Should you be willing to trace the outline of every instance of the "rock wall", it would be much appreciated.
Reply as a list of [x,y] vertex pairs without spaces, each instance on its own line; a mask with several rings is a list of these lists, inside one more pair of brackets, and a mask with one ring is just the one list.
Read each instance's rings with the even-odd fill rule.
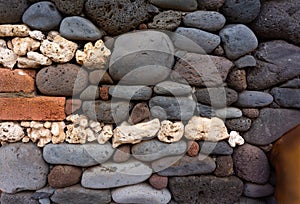
[[48,1],[26,0],[10,0],[9,4],[0,1],[0,90],[0,187],[2,204],[23,203],[91,204],[98,203],[164,203],[168,204],[201,203],[277,203],[273,195],[276,184],[274,171],[268,159],[272,144],[286,132],[300,123],[300,44],[299,21],[300,2],[296,0],[242,0],[238,1],[230,0],[148,0],[56,0]]

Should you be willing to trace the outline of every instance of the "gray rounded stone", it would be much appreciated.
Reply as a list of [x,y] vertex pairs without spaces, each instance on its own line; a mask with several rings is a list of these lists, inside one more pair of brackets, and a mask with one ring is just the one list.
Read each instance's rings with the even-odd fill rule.
[[152,94],[152,90],[150,87],[144,86],[128,86],[116,85],[118,86],[113,86],[109,88],[109,93],[112,97],[113,98],[118,98],[132,100],[148,100],[151,98]]
[[3,24],[10,24],[17,23],[21,22],[21,19],[24,12],[28,7],[30,5],[27,0],[9,0],[9,6],[7,1],[1,1],[0,4],[0,23]]
[[79,40],[94,41],[99,39],[103,36],[102,35],[101,31],[90,21],[89,20],[79,16],[74,16],[70,17],[67,17],[63,19],[60,25],[59,31],[61,35],[62,36],[67,39],[72,40]]
[[207,118],[215,117],[216,115],[215,110],[211,107],[203,104],[197,103],[196,108],[195,115],[201,116],[204,117],[209,117]]
[[1,204],[35,204],[39,204],[39,201],[32,198],[33,193],[31,192],[23,192],[12,194],[2,192],[0,200]]
[[97,86],[91,85],[89,86],[85,89],[84,89],[80,95],[80,99],[83,100],[92,100],[99,99],[100,95],[99,94],[99,87]]
[[240,132],[244,132],[249,130],[251,126],[252,122],[251,119],[244,117],[239,118],[226,120],[226,122],[225,123],[227,128],[234,131]]
[[233,60],[251,52],[256,49],[258,45],[258,41],[254,33],[246,26],[242,24],[233,24],[225,26],[222,30],[221,30],[219,34],[223,42],[226,55],[228,58]]
[[273,97],[271,94],[263,92],[255,91],[245,91],[241,93],[240,93],[237,101],[235,104],[236,107],[247,108],[258,108],[262,107],[267,106],[273,102]]
[[300,87],[300,78],[295,78],[293,79],[292,79],[281,85],[279,86],[282,88],[290,88],[299,89]]
[[150,23],[148,23],[148,28],[153,29],[169,30],[173,30],[177,28],[180,24],[182,19],[182,14],[179,12],[171,10],[167,11],[164,11],[153,17],[153,21]]
[[163,81],[165,82],[161,82],[155,85],[154,90],[155,93],[159,95],[166,95],[177,96],[181,96],[188,95],[192,93],[192,87],[186,84],[183,84],[171,81]]
[[229,108],[224,108],[215,110],[216,116],[222,118],[226,119],[225,118],[229,119],[234,118],[238,118],[242,117],[242,111],[240,109],[233,107],[227,107]]
[[73,186],[64,188],[56,189],[54,193],[51,197],[51,201],[55,203],[66,204],[75,204],[73,203],[80,204],[90,204],[101,203],[106,204],[110,203],[111,199],[111,194],[109,190],[100,190],[88,189],[84,188],[79,185],[78,185]]
[[110,162],[104,163],[99,166],[89,168],[84,171],[82,176],[81,185],[86,188],[99,189],[104,189],[130,185],[136,184],[142,182],[146,180],[150,177],[152,173],[152,169],[146,165],[141,162],[133,160],[129,160],[123,163],[116,163]]
[[291,108],[300,108],[300,89],[288,88],[273,88],[270,93],[273,95],[274,99],[274,100],[280,107]]
[[164,189],[160,190],[155,189],[148,184],[144,183],[140,183],[142,184],[138,184],[130,186],[122,187],[115,189],[113,189],[111,193],[112,195],[112,199],[117,203],[134,203],[153,204],[168,204],[171,199],[171,195],[168,189]]
[[15,193],[21,191],[32,190],[36,190],[42,188],[46,184],[47,180],[47,175],[49,170],[49,166],[45,162],[43,159],[41,150],[33,143],[26,143],[28,144],[20,143],[11,143],[0,148],[0,187],[1,191],[8,193]]
[[[203,51],[202,53],[210,53],[220,44],[221,40],[219,36],[202,30],[194,28],[190,28],[180,27],[176,29],[175,33],[179,35],[181,35],[191,40],[196,44],[201,47]],[[178,47],[181,48],[182,50],[182,47]],[[176,47],[176,42],[175,45]]]
[[261,5],[260,0],[243,0],[239,1],[233,0],[225,0],[225,1],[221,10],[222,12],[230,22],[239,23],[249,23],[255,19],[258,15],[260,11]]
[[253,184],[255,183],[250,183],[246,182],[244,186],[244,192],[243,194],[248,197],[255,198],[266,197],[272,195],[274,192],[274,187],[268,183],[263,185]]
[[228,143],[224,141],[216,142],[203,141],[199,141],[200,151],[201,154],[210,155],[231,155],[233,152],[233,148],[229,146],[229,144]]
[[109,142],[103,145],[99,144],[82,144],[84,145],[78,144],[69,144],[64,143],[60,144],[50,144],[46,145],[43,149],[43,156],[46,162],[53,164],[62,164],[78,166],[85,167],[91,166],[108,161],[114,152],[114,150]]
[[59,12],[54,4],[50,2],[46,1],[41,1],[43,2],[38,2],[30,6],[24,13],[22,17],[22,21],[30,27],[34,29],[36,29],[44,31],[48,31],[54,29],[58,27],[62,19],[62,18]]
[[256,59],[251,55],[247,55],[245,56],[244,56],[235,61],[234,63],[237,68],[241,69],[249,67],[255,67],[256,65]]
[[224,4],[225,0],[198,0],[198,9],[201,10],[206,10],[219,11],[219,10],[222,6]]
[[36,78],[36,83],[38,90],[42,93],[46,95],[63,96],[69,96],[76,95],[86,88],[88,81],[88,72],[74,64],[66,64],[62,64],[50,66],[43,68],[37,73]]
[[131,150],[133,156],[137,159],[143,161],[147,161],[147,162],[156,160],[167,156],[180,155],[184,155],[187,149],[187,145],[185,141],[182,140],[178,142],[169,144],[161,142],[155,139],[152,140],[144,141],[140,143],[133,146]]
[[217,31],[223,28],[225,24],[226,20],[224,16],[221,13],[213,11],[198,11],[187,14],[183,19],[184,26],[185,25],[189,27],[193,27],[208,31]]
[[185,97],[171,97],[159,96],[155,96],[149,101],[149,105],[151,113],[153,117],[159,116],[161,114],[154,111],[153,110],[154,107],[157,111],[157,106],[162,108],[166,114],[167,118],[167,119],[174,120],[186,120],[190,119],[193,115],[196,107],[196,103],[192,99]]
[[187,11],[192,11],[197,9],[198,3],[197,5],[197,0],[175,0],[177,1],[171,0],[150,0],[151,3],[161,8],[174,10]]
[[[233,204],[266,204],[266,203],[262,198],[261,200],[257,199],[250,198],[241,196],[239,200],[240,201],[238,201]],[[276,204],[277,202],[277,201],[274,203],[267,203],[270,204]]]
[[115,40],[114,47],[110,60],[109,67],[109,72],[113,79],[120,82],[118,84],[147,85],[154,85],[162,81],[168,77],[175,60],[174,59],[174,48],[171,40],[166,34],[156,31],[150,30],[148,31],[142,31],[133,33],[129,33],[122,35]]
[[84,6],[85,0],[52,0],[50,1],[54,2],[57,8],[61,13],[72,16],[79,15],[82,13]]

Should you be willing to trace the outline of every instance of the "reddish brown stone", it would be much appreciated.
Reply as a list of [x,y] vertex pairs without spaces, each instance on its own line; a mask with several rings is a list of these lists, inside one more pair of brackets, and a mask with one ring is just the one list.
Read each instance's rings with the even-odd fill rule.
[[148,105],[145,103],[138,103],[133,109],[130,116],[129,121],[130,122],[134,124],[136,124],[145,120],[145,119],[149,119],[150,115],[151,115],[150,112]]
[[242,109],[243,116],[244,114],[245,116],[253,119],[258,117],[260,113],[261,112],[257,109],[251,108],[247,109]]
[[78,99],[67,99],[66,102],[65,108],[65,112],[68,116],[69,115],[80,109],[82,104],[82,101]]
[[227,81],[227,85],[231,88],[239,92],[240,92],[244,91],[247,87],[246,72],[245,70],[236,69],[232,71],[231,71],[228,76]]
[[12,70],[4,68],[0,68],[0,92],[4,93],[15,92],[19,92],[30,93],[34,91],[35,89],[34,85],[34,81],[35,71],[28,72],[20,69]]
[[82,169],[78,167],[63,165],[57,165],[51,170],[48,176],[48,181],[49,185],[55,188],[61,188],[71,186],[76,184],[81,181],[80,180],[82,173]]
[[113,156],[113,161],[118,163],[125,162],[130,159],[130,152],[131,150],[130,145],[123,145],[119,147],[118,147]]
[[150,185],[156,189],[160,190],[166,188],[168,184],[168,177],[164,176],[160,176],[156,174],[154,174],[150,177],[149,181]]
[[105,101],[109,100],[109,87],[107,86],[103,86],[99,88],[100,92],[100,98]]
[[189,141],[188,144],[188,148],[187,155],[191,157],[195,157],[199,154],[200,148],[198,143],[194,141]]
[[140,30],[143,30],[148,29],[148,26],[145,24],[140,24],[139,27]]
[[233,168],[233,161],[231,156],[229,155],[227,156],[220,156],[216,158],[216,168],[214,174],[219,177],[223,177],[232,175],[234,171]]
[[0,120],[27,120],[50,121],[57,121],[64,120],[66,116],[65,113],[65,97],[35,97],[33,98],[0,98]]

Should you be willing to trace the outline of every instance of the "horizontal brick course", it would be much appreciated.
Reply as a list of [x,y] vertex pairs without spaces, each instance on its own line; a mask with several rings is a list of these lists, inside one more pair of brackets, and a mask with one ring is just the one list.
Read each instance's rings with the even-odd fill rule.
[[57,121],[64,120],[66,116],[65,113],[65,97],[40,97],[28,98],[0,98],[0,120],[4,121],[5,120],[26,120],[47,121]]

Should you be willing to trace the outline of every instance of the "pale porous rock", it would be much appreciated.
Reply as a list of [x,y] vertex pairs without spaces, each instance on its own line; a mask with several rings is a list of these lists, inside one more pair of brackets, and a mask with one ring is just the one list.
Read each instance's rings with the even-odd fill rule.
[[[52,141],[53,144],[56,144],[64,142],[66,135],[64,131],[65,125],[66,124],[62,121],[60,122],[53,122],[51,125]],[[44,122],[44,126],[45,128],[45,124]]]
[[140,142],[145,138],[150,139],[154,137],[159,130],[160,126],[160,123],[158,119],[157,119],[150,120],[152,121],[137,124],[132,126],[128,125],[122,125],[114,129],[113,144],[111,145],[115,148],[122,144],[130,143],[131,144],[135,144]]
[[29,31],[29,36],[33,39],[42,41],[43,40],[46,38],[44,34],[40,31],[36,30],[32,31]]
[[5,40],[1,39],[0,40],[0,47],[3,48],[7,48],[7,45]]
[[38,142],[36,146],[43,147],[47,144],[51,142],[52,136],[51,131],[48,129],[44,127],[43,123],[39,122],[32,121],[30,124],[30,128],[28,128],[26,129],[28,138],[30,138],[31,141],[35,143],[36,142]]
[[105,69],[107,66],[108,59],[111,54],[110,50],[107,48],[102,40],[98,40],[95,44],[95,46],[90,42],[86,44],[85,43],[84,50],[85,51],[77,50],[76,55],[76,59],[77,63],[84,66],[89,69]]
[[40,63],[39,65],[36,61],[29,59],[25,57],[18,57],[17,60],[18,64],[17,62],[17,67],[19,68],[26,69],[24,68],[29,68],[33,69],[38,68],[40,67]]
[[44,55],[48,57],[55,62],[60,63],[64,63],[69,61],[73,58],[78,47],[79,46],[75,43],[66,39],[55,33],[49,33],[47,39],[42,41],[40,48],[40,50]]
[[0,56],[1,56],[0,60],[0,64],[1,64],[5,67],[11,68],[12,69],[16,63],[17,62],[18,56],[11,50],[6,48],[0,47]]
[[37,50],[40,46],[40,42],[33,39],[29,37],[22,38],[20,37],[14,37],[11,42],[12,48],[11,48],[14,52],[16,54],[20,56],[23,56],[27,54],[27,52],[32,51],[33,51]]
[[1,143],[6,142],[15,142],[19,141],[25,136],[24,132],[22,128],[18,123],[10,122],[2,122],[4,123],[0,123],[0,139]]
[[166,120],[165,120],[161,122],[161,127],[158,133],[158,138],[160,141],[170,143],[179,141],[182,137],[184,133],[184,126],[182,122],[173,122]]
[[236,147],[236,145],[243,145],[245,142],[242,136],[241,137],[239,133],[235,131],[231,131],[229,135],[229,137],[228,142],[231,147]]
[[27,37],[29,34],[30,29],[29,28],[27,25],[19,25],[3,24],[5,25],[0,25],[0,37]]
[[210,118],[212,119],[201,117],[193,116],[185,127],[185,132],[184,134],[187,139],[192,140],[197,140],[218,141],[225,139],[227,139],[229,136],[227,129],[223,121],[223,120],[220,119],[216,117]]
[[99,144],[105,144],[113,135],[113,126],[110,124],[106,125],[104,125],[100,134],[99,134],[97,139]]
[[52,61],[47,57],[42,54],[38,53],[39,52],[35,52],[29,51],[31,52],[27,52],[27,58],[31,60],[33,60],[37,63],[41,65],[47,66],[52,64]]

